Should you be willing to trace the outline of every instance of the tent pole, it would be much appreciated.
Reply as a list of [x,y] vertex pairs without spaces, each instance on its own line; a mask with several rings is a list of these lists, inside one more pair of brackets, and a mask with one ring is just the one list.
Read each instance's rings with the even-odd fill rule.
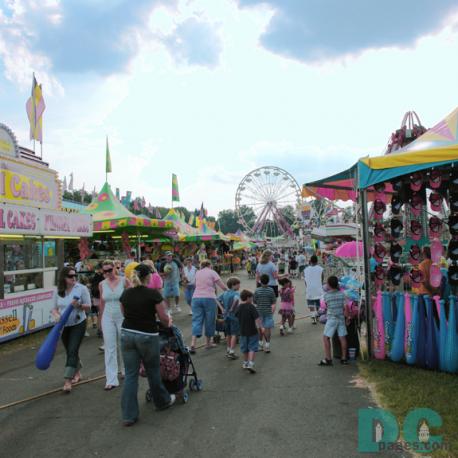
[[369,257],[370,259],[369,242],[368,219],[367,196],[367,189],[363,189],[360,194],[361,198],[362,232],[364,259],[364,273],[365,295],[365,310],[366,314],[367,336],[368,359],[371,359],[372,355],[372,314],[371,291],[370,266]]
[[137,233],[137,262],[141,263],[141,240],[140,235],[141,234]]

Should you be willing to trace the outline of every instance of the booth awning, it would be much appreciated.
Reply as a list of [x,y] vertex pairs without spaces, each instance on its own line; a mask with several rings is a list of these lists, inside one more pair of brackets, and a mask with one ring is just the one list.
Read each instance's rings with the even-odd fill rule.
[[162,232],[166,230],[173,230],[174,226],[172,222],[168,221],[153,219],[136,215],[132,213],[125,207],[124,207],[114,195],[108,183],[105,183],[98,195],[94,197],[91,203],[80,212],[84,214],[91,214],[93,219],[94,227],[94,232],[113,232],[119,230],[129,232],[133,231],[138,232]]
[[363,189],[377,183],[386,181],[407,174],[426,169],[450,164],[458,161],[458,107],[445,118],[414,141],[405,147],[391,154],[382,156],[362,158],[358,163],[358,188]]

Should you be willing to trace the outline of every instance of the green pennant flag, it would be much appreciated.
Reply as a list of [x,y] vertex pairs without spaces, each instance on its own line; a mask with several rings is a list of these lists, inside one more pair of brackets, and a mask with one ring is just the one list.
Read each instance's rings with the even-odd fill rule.
[[172,174],[172,202],[178,202],[180,201],[179,194],[178,181],[177,176],[176,174]]
[[106,174],[111,173],[112,171],[111,159],[110,154],[108,140],[108,136],[106,139]]

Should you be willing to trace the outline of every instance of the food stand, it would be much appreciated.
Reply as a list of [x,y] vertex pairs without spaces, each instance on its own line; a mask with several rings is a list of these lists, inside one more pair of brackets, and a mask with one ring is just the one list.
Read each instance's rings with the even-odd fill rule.
[[0,124],[0,343],[53,325],[51,314],[56,286],[57,270],[62,267],[64,262],[63,239],[87,237],[92,236],[92,222],[90,216],[67,213],[61,210],[61,189],[57,173],[30,151],[19,147],[12,131],[5,124]]

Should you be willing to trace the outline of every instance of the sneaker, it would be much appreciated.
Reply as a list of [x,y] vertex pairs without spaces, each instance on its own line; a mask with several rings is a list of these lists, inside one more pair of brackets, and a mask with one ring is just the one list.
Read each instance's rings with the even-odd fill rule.
[[285,335],[284,328],[283,326],[280,326],[280,335],[283,336]]
[[248,369],[250,373],[256,373],[256,369],[255,368],[254,363],[255,362],[252,361],[248,362],[247,370]]
[[175,309],[175,310],[177,313],[181,313],[182,310],[181,309],[178,305]]
[[105,350],[105,349],[104,345],[100,346],[97,348],[102,352],[106,351]]
[[161,411],[164,410],[165,410],[171,407],[175,404],[176,400],[176,395],[172,394],[170,394],[170,399],[169,403],[162,407],[156,409]]
[[259,341],[258,343],[259,349],[259,351],[264,351],[264,345],[263,341]]
[[287,332],[289,333],[287,334],[292,334],[293,332],[293,328],[288,328]]
[[266,343],[265,346],[265,353],[270,353],[271,349],[270,351],[270,343]]
[[249,363],[248,361],[244,361],[242,365],[242,369],[248,369],[249,367]]
[[90,335],[88,331],[85,331],[84,337],[85,336],[86,337],[90,337]]
[[226,355],[228,359],[234,360],[238,359],[238,357],[234,352],[230,352]]

